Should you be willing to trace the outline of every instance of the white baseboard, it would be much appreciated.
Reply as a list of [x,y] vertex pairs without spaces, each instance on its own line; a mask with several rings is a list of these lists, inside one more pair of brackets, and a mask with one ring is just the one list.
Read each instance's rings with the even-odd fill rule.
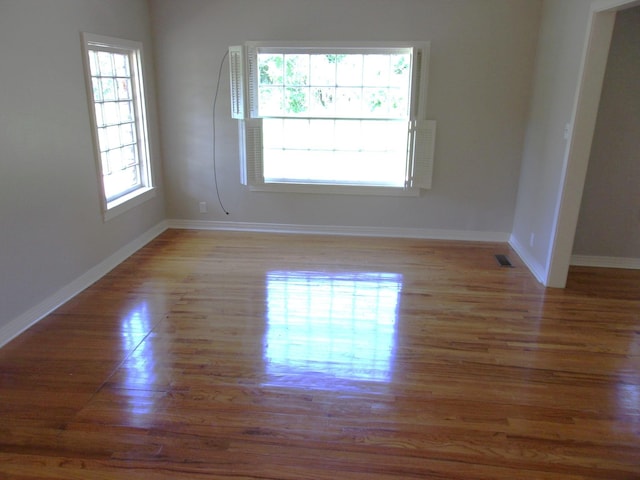
[[605,268],[639,269],[640,269],[640,258],[615,257],[601,256],[572,255],[571,260],[571,265],[576,266],[598,267]]
[[64,303],[94,283],[130,256],[163,232],[168,228],[167,222],[163,221],[129,243],[73,281],[5,325],[0,328],[0,348],[4,345],[33,325]]
[[523,247],[521,243],[512,235],[509,240],[509,244],[518,255],[538,281],[539,282],[544,285],[546,280],[546,270],[541,264],[530,255],[527,249]]
[[372,227],[334,226],[304,225],[260,223],[213,221],[184,220],[167,220],[169,228],[233,231],[277,233],[315,234],[349,236],[387,237],[433,239],[486,242],[499,242],[506,243],[509,239],[509,233],[436,229]]

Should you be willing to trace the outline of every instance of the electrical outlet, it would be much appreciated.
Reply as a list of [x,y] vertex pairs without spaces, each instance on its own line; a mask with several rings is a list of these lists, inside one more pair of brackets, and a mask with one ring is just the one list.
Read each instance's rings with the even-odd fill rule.
[[207,213],[208,209],[207,206],[207,202],[200,202],[199,205],[199,209],[200,213]]
[[535,233],[531,233],[530,238],[530,243],[529,241],[530,247],[533,247],[535,242]]

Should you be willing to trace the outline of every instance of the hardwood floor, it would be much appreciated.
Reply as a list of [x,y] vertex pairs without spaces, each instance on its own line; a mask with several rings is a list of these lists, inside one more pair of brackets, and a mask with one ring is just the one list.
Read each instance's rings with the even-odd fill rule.
[[[566,290],[543,289],[506,245],[424,241],[169,230],[99,281],[0,350],[0,479],[483,479],[640,479],[640,271],[573,268]],[[516,268],[499,267],[493,255],[507,254]]]

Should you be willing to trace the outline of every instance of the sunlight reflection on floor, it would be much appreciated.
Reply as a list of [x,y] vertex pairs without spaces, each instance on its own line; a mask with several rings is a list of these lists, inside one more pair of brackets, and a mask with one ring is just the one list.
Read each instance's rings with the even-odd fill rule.
[[264,355],[269,385],[291,385],[292,376],[296,377],[298,386],[310,388],[331,388],[329,382],[338,379],[384,382],[390,380],[394,355],[398,299],[402,286],[402,276],[394,273],[331,273],[299,271],[272,271],[267,274],[266,280],[268,313],[264,347]]

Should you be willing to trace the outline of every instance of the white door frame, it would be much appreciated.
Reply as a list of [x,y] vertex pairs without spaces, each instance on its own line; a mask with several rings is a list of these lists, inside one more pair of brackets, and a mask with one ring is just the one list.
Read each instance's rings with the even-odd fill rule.
[[591,7],[587,34],[583,51],[583,56],[572,116],[570,136],[565,154],[561,181],[562,185],[556,207],[551,245],[547,260],[546,276],[544,284],[550,287],[564,287],[567,279],[586,175],[610,45],[617,11],[640,4],[640,0],[594,0]]

